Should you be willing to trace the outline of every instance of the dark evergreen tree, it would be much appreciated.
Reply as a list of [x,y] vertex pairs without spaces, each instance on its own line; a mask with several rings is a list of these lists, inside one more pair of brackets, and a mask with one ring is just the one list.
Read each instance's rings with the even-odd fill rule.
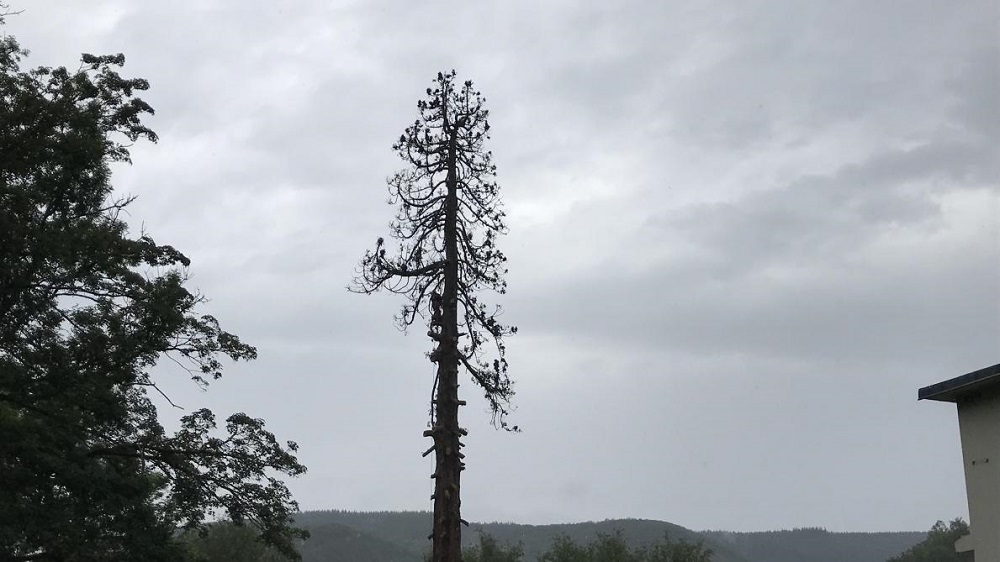
[[496,538],[487,533],[480,531],[478,544],[468,548],[463,553],[463,562],[521,562],[524,555],[524,549],[522,544],[510,545],[501,544]]
[[227,521],[221,521],[210,525],[204,532],[191,531],[183,534],[182,539],[186,546],[191,562],[282,562],[287,559],[277,549],[268,546],[260,541],[253,529],[247,526],[239,526]]
[[648,547],[630,548],[621,530],[610,533],[598,533],[597,538],[586,545],[578,545],[566,535],[555,538],[550,549],[539,557],[539,562],[712,562],[713,551],[705,546],[703,542],[673,541],[668,535]]
[[550,549],[545,552],[538,558],[539,562],[590,562],[591,558],[590,551],[587,546],[579,545],[574,542],[570,537],[564,535],[555,538]]
[[499,322],[500,307],[488,307],[477,296],[483,288],[505,294],[505,257],[496,246],[496,238],[506,230],[491,153],[483,149],[489,135],[488,112],[483,106],[484,100],[469,81],[456,86],[454,71],[438,74],[433,88],[426,89],[427,98],[418,102],[419,117],[392,146],[407,166],[388,180],[390,203],[400,205],[396,218],[390,225],[390,234],[398,243],[397,253],[389,255],[384,238],[379,238],[373,251],[366,252],[351,289],[368,294],[383,289],[408,297],[397,320],[404,329],[421,317],[429,320],[428,336],[436,343],[428,358],[437,364],[431,426],[424,434],[433,439],[436,456],[434,508],[433,561],[458,562],[461,556],[460,472],[463,468],[460,438],[467,431],[459,426],[459,369],[464,368],[483,391],[492,411],[495,425],[517,431],[505,421],[513,391],[508,375],[503,338],[516,330]]
[[295,444],[280,445],[260,420],[241,413],[228,417],[221,432],[211,411],[199,410],[183,416],[180,431],[170,436],[161,425],[148,392],[159,391],[150,369],[164,356],[186,366],[192,378],[204,385],[221,376],[222,359],[251,360],[257,351],[220,327],[214,317],[195,314],[203,299],[184,288],[188,258],[170,246],[158,245],[149,236],[131,237],[120,215],[131,200],[112,198],[109,164],[129,161],[129,143],[157,138],[141,121],[152,109],[135,95],[149,86],[145,80],[122,78],[116,71],[125,57],[84,55],[78,71],[56,68],[19,69],[25,53],[10,36],[0,39],[0,560],[179,560],[184,556],[176,534],[177,526],[200,527],[210,513],[224,513],[238,523],[252,523],[269,542],[291,556],[298,531],[289,525],[296,505],[277,474],[298,475],[306,470],[294,457]]
[[898,556],[891,558],[887,562],[972,562],[974,553],[970,552],[958,553],[955,549],[955,544],[958,539],[970,532],[968,524],[961,519],[956,519],[947,524],[942,521],[936,522],[930,530],[926,539]]
[[703,541],[689,542],[682,539],[672,541],[668,535],[664,539],[646,548],[638,550],[638,559],[644,562],[712,562],[714,551],[706,546]]

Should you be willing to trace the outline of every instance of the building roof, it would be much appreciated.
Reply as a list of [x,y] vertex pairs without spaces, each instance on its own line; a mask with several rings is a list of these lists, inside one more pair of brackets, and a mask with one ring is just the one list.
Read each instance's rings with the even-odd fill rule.
[[964,375],[919,389],[918,394],[918,400],[933,400],[949,402],[955,402],[974,393],[980,392],[988,388],[1000,388],[1000,363]]

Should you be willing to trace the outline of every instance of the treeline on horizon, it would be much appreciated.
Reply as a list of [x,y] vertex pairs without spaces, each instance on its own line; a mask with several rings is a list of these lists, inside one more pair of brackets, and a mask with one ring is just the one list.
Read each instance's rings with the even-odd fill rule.
[[[554,539],[565,537],[576,545],[587,545],[602,535],[620,534],[629,549],[645,548],[667,537],[694,545],[701,541],[714,552],[713,562],[844,562],[883,562],[920,542],[927,536],[927,532],[834,532],[816,527],[752,532],[719,530],[698,532],[667,522],[643,519],[619,519],[562,524],[528,525],[506,522],[472,523],[465,531],[464,548],[476,547],[484,534],[490,537],[499,545],[522,546],[524,561],[533,561],[552,548]],[[329,547],[327,536],[352,534],[356,547],[370,538],[372,548],[381,548],[384,554],[388,545],[393,545],[401,550],[393,560],[420,562],[427,546],[432,514],[427,511],[392,511],[388,510],[356,511],[332,509],[303,512],[296,516],[296,523],[309,530],[313,538],[302,545],[304,561],[333,559],[330,550],[323,557],[316,548],[320,542]],[[341,552],[337,559],[365,560]]]
[[[845,536],[854,535],[927,535],[922,531],[831,531],[823,527],[806,526],[784,529],[773,529],[754,531],[734,531],[723,529],[708,529],[694,532],[706,534],[724,534],[736,536],[755,536],[764,534],[803,533],[813,532],[822,533],[828,533]],[[349,510],[332,508],[328,509],[307,510],[299,513],[296,518],[308,518],[327,515],[348,517],[357,520],[368,518],[391,517],[395,518],[402,517],[427,518],[432,517],[432,512],[424,510],[407,510],[403,511],[389,510]],[[553,525],[573,525],[602,523],[612,521],[650,521],[658,523],[663,521],[638,518],[613,519],[609,518],[601,520],[588,520],[569,523],[523,524],[512,521],[491,520],[475,523],[479,525],[519,525],[535,527],[543,527]]]
[[756,531],[732,531],[721,529],[715,529],[700,531],[704,533],[725,533],[733,535],[754,535],[774,533],[806,533],[810,532],[823,533],[832,533],[840,535],[866,535],[905,534],[911,534],[919,531],[831,531],[823,527],[795,527],[790,529],[776,529]]

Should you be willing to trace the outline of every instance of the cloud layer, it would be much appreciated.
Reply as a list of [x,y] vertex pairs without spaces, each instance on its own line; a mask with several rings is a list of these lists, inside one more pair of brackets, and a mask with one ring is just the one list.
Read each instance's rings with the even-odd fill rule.
[[179,402],[258,414],[281,436],[298,440],[310,474],[291,484],[304,508],[421,509],[429,507],[431,463],[420,459],[432,371],[419,330],[404,337],[393,328],[394,296],[359,297],[344,291],[357,261],[394,214],[385,203],[384,179],[399,166],[388,146],[415,116],[415,103],[436,71],[454,68],[484,91],[491,108],[493,143],[512,231],[501,243],[511,262],[505,317],[521,329],[508,347],[523,435],[494,434],[470,383],[464,423],[471,428],[463,496],[466,519],[553,522],[625,516],[664,519],[695,528],[756,529],[821,526],[836,530],[918,530],[966,511],[955,413],[949,405],[916,403],[916,388],[997,362],[1000,349],[1000,53],[996,41],[1000,11],[992,2],[966,2],[961,10],[938,2],[892,3],[706,2],[691,6],[636,1],[603,6],[564,2],[302,2],[293,7],[222,0],[151,5],[108,0],[95,7],[45,0],[8,19],[7,30],[34,52],[28,63],[72,66],[81,52],[125,52],[127,74],[149,78],[159,145],[134,147],[134,166],[115,170],[118,190],[137,195],[131,223],[191,255],[193,284],[211,298],[209,311],[261,350],[257,364],[236,366],[205,395],[165,368]]

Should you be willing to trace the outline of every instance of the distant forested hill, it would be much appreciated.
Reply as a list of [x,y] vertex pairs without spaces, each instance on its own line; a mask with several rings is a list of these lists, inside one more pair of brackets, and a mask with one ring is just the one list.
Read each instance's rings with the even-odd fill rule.
[[[424,550],[429,548],[428,535],[432,526],[432,514],[428,512],[353,512],[332,510],[304,512],[296,516],[296,523],[309,531],[311,536],[302,549],[303,562],[337,561],[362,562],[422,562]],[[327,546],[337,544],[341,539],[342,528],[355,532],[350,545],[344,545],[336,558]],[[398,549],[390,558],[364,558],[363,553],[380,548],[387,544]]]
[[[680,526],[661,521],[634,519],[623,519],[567,524],[541,525],[537,526],[506,523],[473,523],[464,536],[464,542],[471,543],[478,540],[476,532],[480,530],[493,536],[503,543],[514,544],[521,542],[524,547],[524,562],[534,562],[538,556],[549,549],[552,545],[553,539],[559,536],[567,536],[576,543],[583,545],[589,543],[599,534],[609,534],[619,530],[630,547],[645,546],[661,540],[667,535],[674,540],[682,539],[689,542],[697,542],[704,539],[700,534]],[[752,562],[738,554],[729,545],[706,542],[715,551],[714,562]]]
[[[305,512],[296,517],[297,523],[310,531],[312,537],[302,550],[304,562],[318,562],[322,560],[387,561],[387,558],[345,558],[347,552],[341,549],[339,557],[320,557],[322,549],[316,547],[318,543],[333,544],[339,540],[340,533],[328,538],[328,532],[341,533],[344,527],[356,531],[351,547],[359,551],[374,548],[375,540],[397,546],[400,550],[392,560],[421,562],[424,551],[429,547],[428,537],[432,524],[431,512],[352,512],[335,510]],[[478,532],[488,533],[502,543],[524,544],[524,562],[534,562],[539,555],[549,549],[556,537],[565,535],[580,544],[587,544],[600,533],[611,533],[619,529],[630,546],[646,545],[660,540],[667,534],[672,538],[695,542],[702,539],[701,534],[667,522],[644,520],[607,520],[609,521],[534,526],[509,523],[473,523],[463,530],[463,542],[469,546],[478,543]],[[715,562],[750,562],[726,545],[711,544],[716,551]]]
[[[550,547],[555,536],[566,536],[579,544],[587,544],[599,534],[620,531],[631,547],[649,544],[669,535],[672,540],[703,541],[715,551],[714,562],[883,562],[924,539],[927,533],[833,533],[818,529],[747,533],[716,531],[700,533],[667,522],[634,519],[582,523],[532,526],[509,523],[472,523],[463,532],[464,543],[470,545],[478,541],[478,531],[488,533],[503,543],[524,545],[524,562],[533,562]],[[297,517],[297,523],[310,531],[313,537],[302,547],[303,562],[422,562],[424,553],[429,547],[428,535],[431,529],[432,517],[430,512],[352,512],[335,510],[304,512]]]
[[701,533],[715,544],[725,544],[752,562],[884,562],[927,538],[927,532],[881,532],[863,533],[853,532],[837,533],[815,528],[802,529],[762,532],[741,532],[711,531]]
[[299,549],[305,562],[424,562],[419,550],[412,550],[403,545],[397,544],[379,537],[347,526],[317,521],[314,525],[305,525],[312,535]]

